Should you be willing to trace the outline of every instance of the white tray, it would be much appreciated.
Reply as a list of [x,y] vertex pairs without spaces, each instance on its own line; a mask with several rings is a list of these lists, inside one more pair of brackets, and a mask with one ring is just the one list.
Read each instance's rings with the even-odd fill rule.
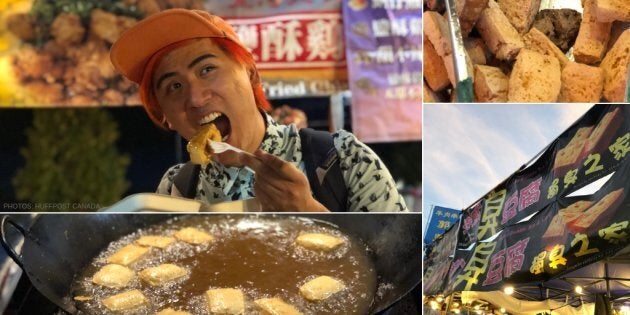
[[260,211],[260,206],[255,198],[244,200],[233,201],[210,205],[194,200],[150,193],[139,193],[127,197],[109,207],[99,210],[105,212],[237,212]]

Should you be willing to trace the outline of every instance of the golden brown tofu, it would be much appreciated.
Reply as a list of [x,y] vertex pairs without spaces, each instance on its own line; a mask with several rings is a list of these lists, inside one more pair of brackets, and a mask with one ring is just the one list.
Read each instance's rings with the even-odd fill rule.
[[335,249],[345,242],[343,239],[331,235],[319,233],[303,233],[298,236],[296,240],[296,244],[303,247],[308,249],[315,250],[329,251]]
[[220,142],[222,137],[219,131],[214,124],[207,124],[202,126],[200,130],[193,137],[187,145],[187,150],[189,153],[192,164],[206,165],[210,162],[211,156],[213,152],[209,146],[207,141],[210,140]]
[[206,291],[209,314],[230,314],[228,315],[244,314],[245,307],[244,296],[241,290],[228,288],[221,289],[214,289]]
[[301,315],[302,313],[298,311],[295,307],[289,304],[278,298],[265,298],[259,299],[253,302],[262,310],[264,315]]
[[270,299],[259,299],[253,302],[263,311],[263,315],[301,315],[302,313],[296,309],[293,305],[289,304],[278,298],[272,298]]
[[151,249],[144,247],[131,244],[122,248],[112,255],[106,259],[108,263],[118,264],[126,266],[134,262],[139,259],[147,253]]
[[137,244],[143,246],[151,247],[155,247],[164,249],[165,248],[172,243],[176,241],[176,239],[172,237],[154,236],[144,236],[134,242]]
[[162,285],[168,282],[184,276],[187,274],[185,269],[173,264],[162,264],[155,267],[146,268],[139,273],[140,278],[144,281],[153,286],[157,286]]
[[191,315],[191,312],[176,310],[172,308],[166,308],[168,309],[164,309],[158,312],[156,315]]
[[184,228],[180,230],[175,234],[175,238],[181,241],[196,245],[208,243],[214,240],[213,236],[195,228],[187,227],[189,228]]
[[148,302],[142,292],[138,290],[132,290],[109,297],[102,300],[103,305],[111,311],[121,311],[133,309],[142,306]]
[[99,271],[95,273],[92,279],[92,282],[99,285],[112,288],[121,288],[126,286],[133,278],[135,274],[132,270],[124,266],[115,264],[109,264],[102,267]]
[[341,281],[331,277],[327,276],[320,276],[306,283],[299,288],[300,292],[305,299],[312,301],[318,301],[326,299],[338,292],[343,291],[346,287]]

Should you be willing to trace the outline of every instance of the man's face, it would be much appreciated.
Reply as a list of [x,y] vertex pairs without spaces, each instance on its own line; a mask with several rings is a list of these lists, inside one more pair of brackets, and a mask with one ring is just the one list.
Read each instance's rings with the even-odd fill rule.
[[256,105],[247,69],[229,57],[210,39],[199,39],[176,49],[164,56],[153,75],[153,90],[170,127],[189,141],[202,125],[212,121],[220,130],[225,142],[252,153],[260,144],[264,135],[264,121]]

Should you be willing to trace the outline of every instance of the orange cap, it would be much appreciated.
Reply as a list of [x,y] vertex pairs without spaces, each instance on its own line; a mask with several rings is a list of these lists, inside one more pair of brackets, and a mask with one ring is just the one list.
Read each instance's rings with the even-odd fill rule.
[[172,44],[194,38],[223,38],[228,39],[242,47],[245,51],[249,51],[239,40],[233,28],[225,21],[219,17],[202,10],[170,9],[152,15],[142,20],[121,35],[112,47],[110,56],[114,67],[126,77],[141,85],[144,72],[148,62],[155,53]]

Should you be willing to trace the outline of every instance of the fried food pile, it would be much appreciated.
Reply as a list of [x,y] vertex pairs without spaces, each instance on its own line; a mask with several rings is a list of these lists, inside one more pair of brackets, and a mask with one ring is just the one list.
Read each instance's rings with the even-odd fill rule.
[[55,105],[87,106],[100,105],[136,105],[140,104],[136,85],[115,72],[109,57],[109,51],[112,45],[124,31],[132,27],[139,19],[162,10],[179,7],[191,9],[203,9],[203,0],[176,1],[172,0],[126,0],[103,3],[98,1],[82,1],[80,5],[69,5],[65,2],[34,1],[30,12],[8,15],[6,19],[7,30],[24,43],[12,53],[12,66],[15,77],[24,90],[15,92],[15,103],[38,106]]
[[[456,10],[458,14],[466,57],[466,66],[473,79],[475,102],[506,102],[529,103],[568,102],[623,102],[628,81],[627,69],[630,62],[630,31],[622,25],[630,21],[630,2],[623,0],[569,0],[562,1],[578,8],[582,5],[582,13],[571,9],[551,9],[541,10],[541,0],[456,0]],[[424,102],[441,102],[455,99],[456,74],[448,22],[439,1],[427,0],[423,16],[424,30]],[[555,5],[562,2],[551,0]]]
[[197,164],[205,166],[209,163],[212,154],[212,150],[208,144],[208,140],[217,141],[221,141],[222,137],[220,131],[216,128],[215,124],[209,123],[211,124],[205,124],[189,142],[187,145],[187,150],[189,153],[192,164]]

